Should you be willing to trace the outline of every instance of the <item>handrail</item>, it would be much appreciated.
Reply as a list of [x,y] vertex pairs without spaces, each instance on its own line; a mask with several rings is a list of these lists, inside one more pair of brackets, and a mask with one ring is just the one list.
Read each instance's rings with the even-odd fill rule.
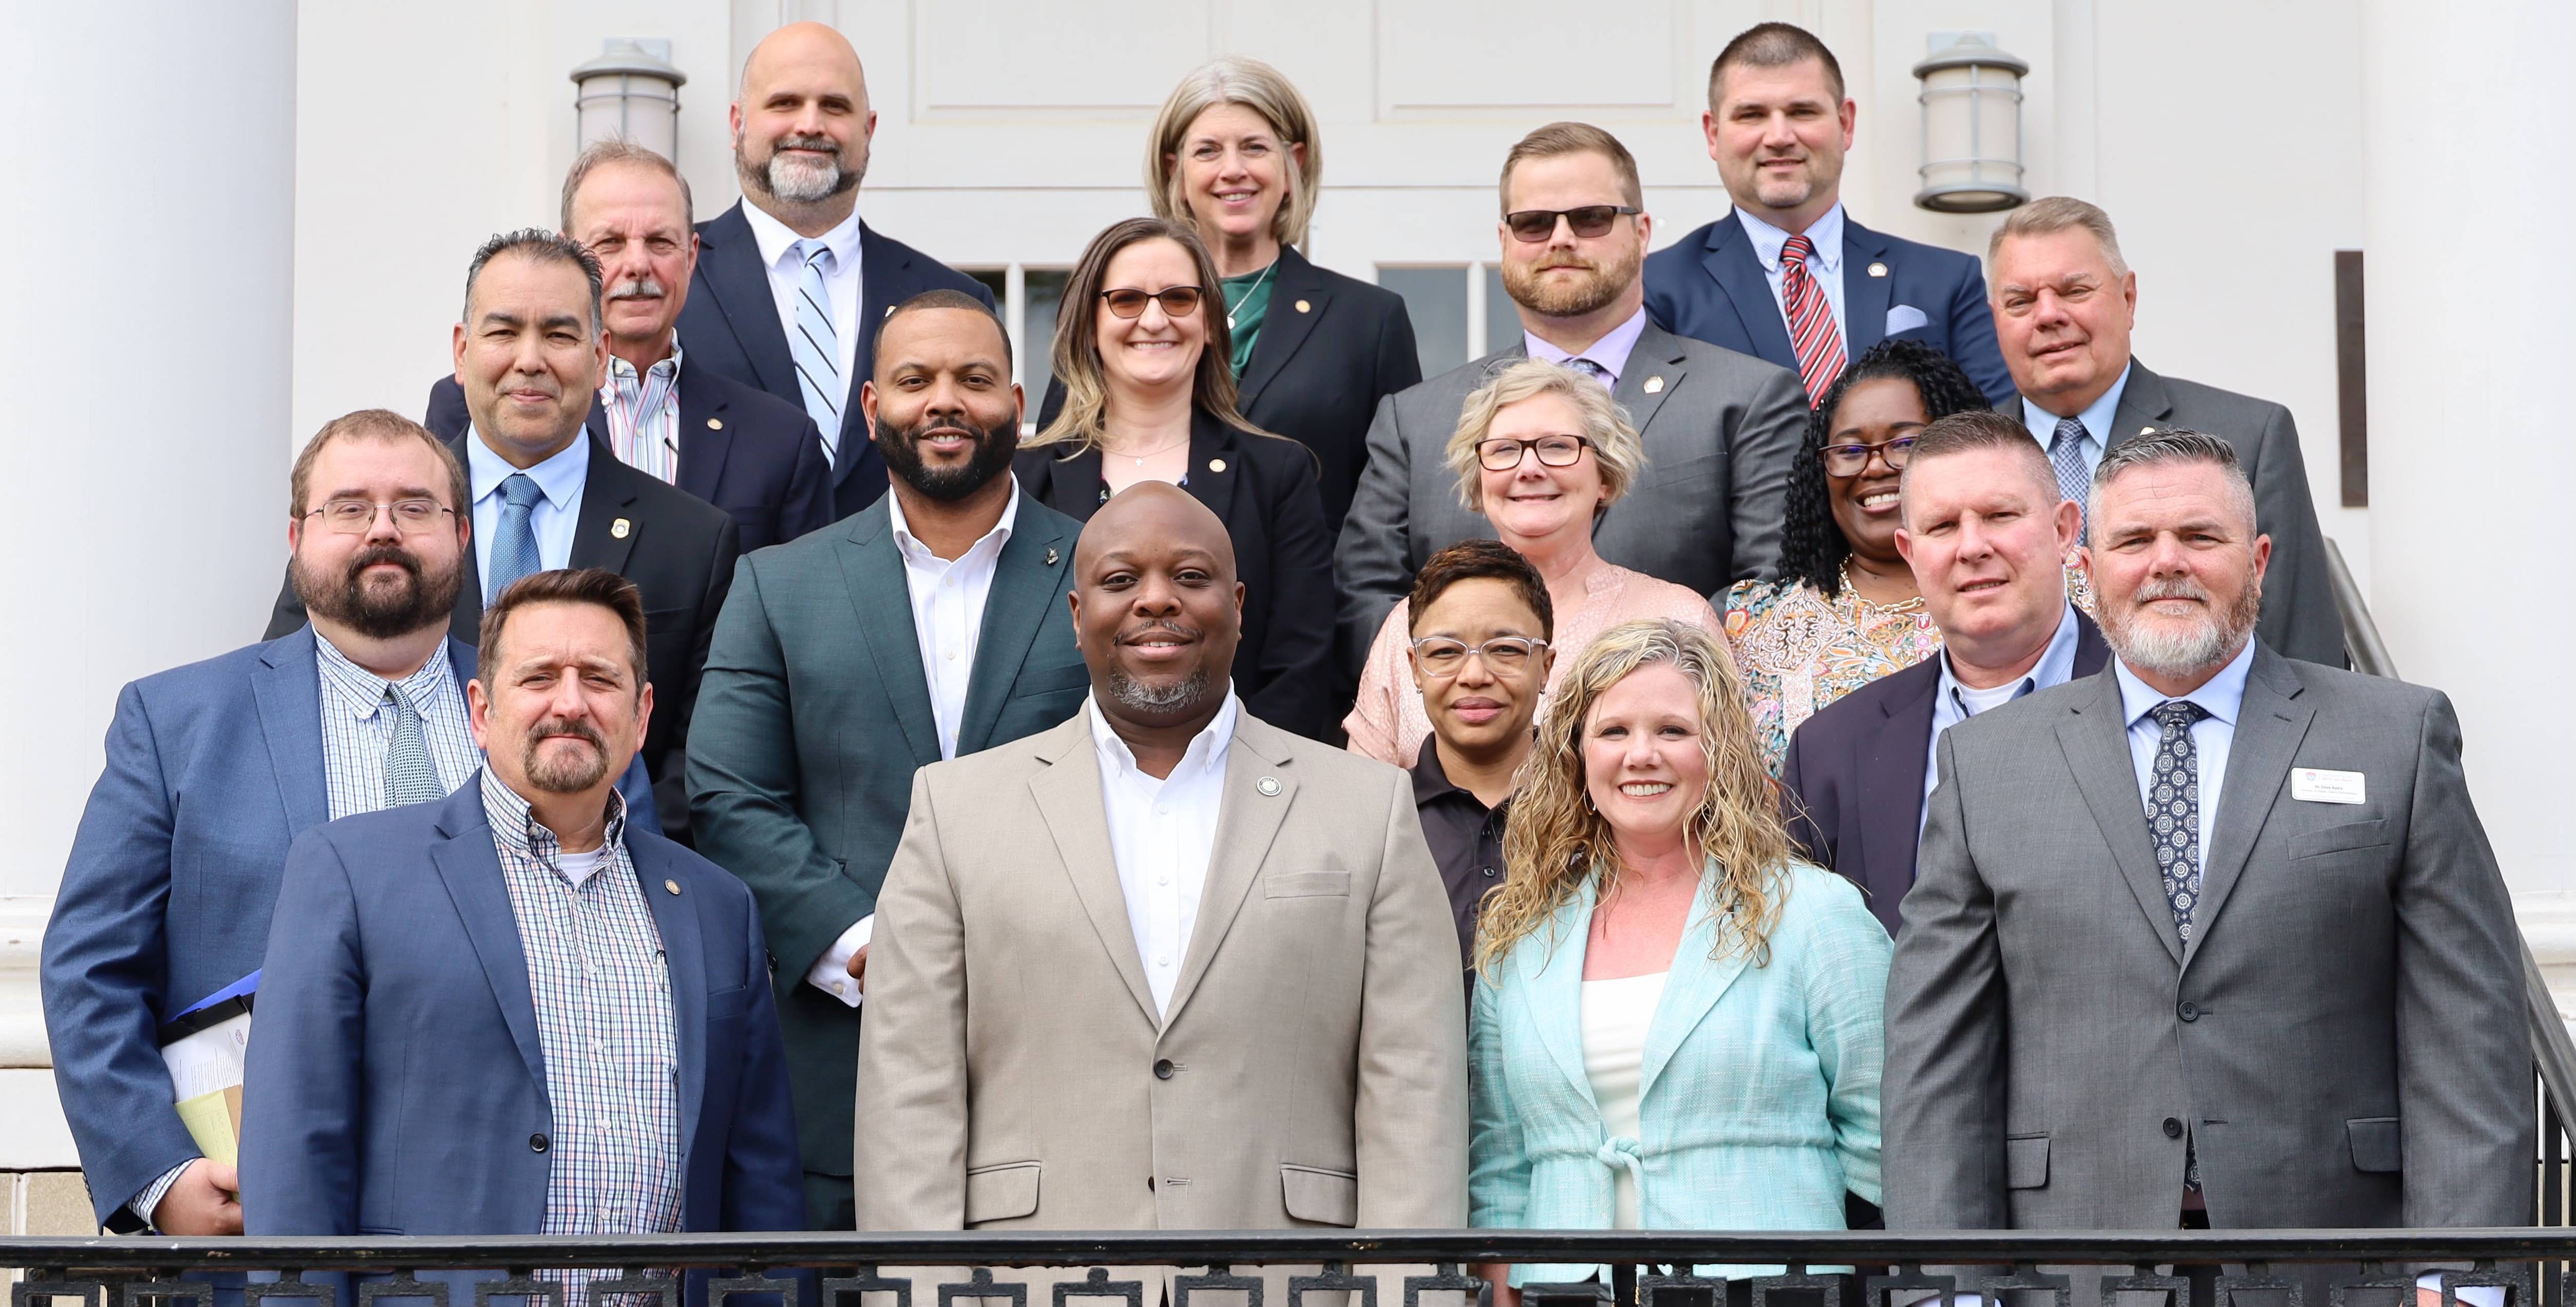
[[2330,584],[2344,631],[2347,655],[2354,670],[2365,674],[2400,679],[2367,604],[2335,540],[2328,536],[2325,540]]

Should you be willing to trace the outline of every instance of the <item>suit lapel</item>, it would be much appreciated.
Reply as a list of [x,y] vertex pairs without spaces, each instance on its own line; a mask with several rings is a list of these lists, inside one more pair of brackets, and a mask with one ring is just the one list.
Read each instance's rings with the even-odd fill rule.
[[2059,720],[2056,733],[2080,792],[2115,861],[2154,934],[2179,968],[2183,957],[2173,924],[2173,915],[2153,853],[2126,734],[2126,724],[2116,675],[2106,671],[2092,678],[2093,693]]
[[1639,1098],[1642,1103],[1679,1046],[1751,962],[1747,951],[1735,949],[1722,958],[1711,958],[1716,942],[1715,917],[1695,905],[1693,918],[1677,948],[1661,998],[1651,1018],[1642,1054]]
[[862,221],[860,228],[861,274],[861,301],[855,324],[857,340],[843,413],[845,436],[855,431],[863,440],[867,431],[859,409],[859,388],[872,369],[873,347],[881,321],[897,303],[908,296],[914,279],[910,274],[911,258],[902,247],[877,235]]
[[761,261],[756,242],[739,203],[700,229],[701,253],[695,277],[731,327],[762,388],[801,407],[801,396],[795,381],[789,347],[766,270]]
[[628,842],[639,888],[653,915],[661,939],[672,1007],[679,1067],[681,1172],[685,1175],[703,1104],[706,1066],[706,996],[709,989],[701,931],[694,897],[662,891],[663,880],[677,877],[682,869],[674,865],[666,867],[660,852]]
[[1098,759],[1091,740],[1088,709],[1047,733],[1037,755],[1048,767],[1030,779],[1030,790],[1089,921],[1148,1025],[1158,1022],[1135,943],[1107,825]]
[[[1238,708],[1234,735],[1228,750],[1219,820],[1189,946],[1165,1015],[1165,1028],[1177,1021],[1236,917],[1286,816],[1296,803],[1300,786],[1289,753],[1277,730]],[[1277,794],[1264,794],[1255,784],[1265,778],[1278,782]]]
[[1586,1102],[1598,1107],[1583,1062],[1581,1020],[1581,983],[1596,892],[1589,877],[1578,886],[1576,897],[1554,915],[1542,931],[1522,940],[1511,953],[1511,964],[1517,968],[1541,1042],[1560,1071]]
[[593,440],[581,504],[567,565],[573,568],[599,568],[625,575],[634,544],[649,526],[634,508],[639,483],[648,478],[620,462],[604,441]]
[[1888,311],[1892,302],[1892,276],[1871,276],[1868,269],[1875,263],[1883,267],[1886,239],[1852,221],[1846,213],[1844,221],[1842,272],[1847,360],[1854,360],[1884,338]]
[[2129,376],[2114,414],[2113,431],[2102,436],[2105,450],[2140,436],[2147,428],[2160,428],[2168,425],[2173,411],[2172,403],[2160,377],[2132,358]]
[[1724,291],[1758,357],[1795,370],[1797,362],[1784,319],[1740,219],[1731,214],[1713,225],[1700,263]]
[[1687,374],[1683,367],[1686,356],[1680,340],[1649,322],[1643,330],[1615,387],[1615,398],[1631,415],[1634,428],[1645,433],[1664,400],[1677,391]]
[[[1194,413],[1189,462],[1185,470],[1186,490],[1216,515],[1220,522],[1232,521],[1231,509],[1240,477],[1240,453],[1231,428],[1202,411]],[[1222,470],[1214,465],[1222,460]]]
[[836,552],[863,642],[872,657],[877,680],[884,689],[917,766],[941,760],[941,753],[902,560],[891,533],[889,512],[882,501],[854,516],[848,538]]
[[322,826],[330,817],[321,720],[317,635],[309,624],[269,644],[261,656],[261,671],[252,679],[256,708],[290,834]]
[[1853,800],[1862,802],[1860,862],[1865,888],[1875,894],[1893,893],[1901,897],[1914,878],[1923,814],[1926,774],[1941,654],[1936,651],[1930,658],[1893,676],[1905,678],[1901,692],[1880,701],[1884,723],[1865,747]]
[[542,1094],[547,1081],[525,955],[500,862],[483,809],[482,779],[479,775],[446,800],[436,828],[443,839],[430,847],[430,859],[449,895],[528,1070]]
[[713,386],[687,384],[693,379],[684,357],[675,395],[679,406],[677,488],[712,504],[734,434],[723,420],[728,407]]
[[1330,304],[1329,290],[1312,265],[1292,247],[1282,245],[1260,334],[1239,385],[1238,411],[1248,412],[1262,391],[1277,378],[1291,356],[1306,341]]
[[977,650],[961,715],[957,749],[960,756],[987,748],[1000,712],[1038,634],[1045,627],[1051,606],[1063,603],[1065,573],[1070,565],[1075,540],[1052,515],[1040,519],[1035,502],[1023,502],[1012,534],[1000,553],[981,619]]
[[2298,700],[2305,688],[2286,662],[2259,645],[2247,679],[2234,730],[2209,847],[2203,851],[2202,895],[2194,911],[2193,941],[2183,958],[2186,965],[2205,939],[2246,868],[2251,850],[2279,796],[2291,764],[2313,719],[2313,709]]

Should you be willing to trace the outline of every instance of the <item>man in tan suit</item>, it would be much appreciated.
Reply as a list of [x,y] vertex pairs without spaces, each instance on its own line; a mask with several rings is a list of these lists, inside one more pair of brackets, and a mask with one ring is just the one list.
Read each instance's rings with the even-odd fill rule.
[[1466,1215],[1466,1102],[1458,945],[1442,883],[1422,837],[1403,772],[1293,736],[1245,713],[1229,685],[1242,593],[1223,523],[1179,488],[1147,481],[1118,494],[1091,519],[1074,554],[1073,626],[1093,684],[1085,709],[1061,727],[918,773],[907,826],[879,900],[859,1061],[854,1165],[859,1229],[881,1231],[987,1228],[1134,1229],[1463,1226]]

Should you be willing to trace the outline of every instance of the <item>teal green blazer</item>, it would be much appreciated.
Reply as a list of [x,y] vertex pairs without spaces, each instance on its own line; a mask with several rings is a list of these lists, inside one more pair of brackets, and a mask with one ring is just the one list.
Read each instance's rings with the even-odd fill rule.
[[[1635,1174],[1644,1226],[1672,1230],[1795,1230],[1844,1228],[1846,1190],[1875,1203],[1880,1197],[1880,1091],[1883,1002],[1892,944],[1851,882],[1808,864],[1792,863],[1767,965],[1757,967],[1739,950],[1714,961],[1714,920],[1703,911],[1688,925],[1649,1027],[1640,1082],[1641,1139],[1608,1136],[1585,1071],[1581,1034],[1581,980],[1594,898],[1590,884],[1543,929],[1523,938],[1475,990],[1471,1026],[1471,1225],[1478,1227],[1572,1229],[1611,1227],[1618,1170]],[[1511,1283],[1577,1281],[1607,1269],[1588,1265],[1514,1266]],[[1703,1274],[1777,1274],[1775,1267],[1702,1267]]]

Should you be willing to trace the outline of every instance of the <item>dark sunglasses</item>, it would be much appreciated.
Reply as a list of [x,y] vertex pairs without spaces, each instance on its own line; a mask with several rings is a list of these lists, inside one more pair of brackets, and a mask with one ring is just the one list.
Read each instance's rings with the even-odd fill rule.
[[1196,313],[1204,292],[1197,286],[1175,286],[1151,293],[1135,288],[1121,288],[1102,291],[1101,296],[1111,313],[1122,319],[1134,319],[1142,316],[1148,301],[1159,301],[1167,318],[1184,318]]
[[1505,224],[1517,239],[1526,243],[1538,243],[1551,239],[1560,218],[1566,221],[1574,235],[1580,238],[1596,238],[1607,234],[1617,217],[1638,215],[1642,210],[1634,207],[1604,204],[1559,211],[1537,210],[1515,211],[1504,216]]

